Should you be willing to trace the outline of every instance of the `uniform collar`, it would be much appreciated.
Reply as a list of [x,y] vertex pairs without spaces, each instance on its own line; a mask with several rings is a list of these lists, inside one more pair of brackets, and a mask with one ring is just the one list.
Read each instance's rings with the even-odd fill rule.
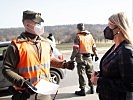
[[84,31],[79,31],[81,32],[77,34],[80,34],[89,35],[91,33],[87,30],[82,30]]
[[27,41],[34,42],[32,43],[36,42],[40,42],[41,41],[41,37],[39,36],[37,36],[31,33],[27,32],[25,32],[21,33],[21,34],[17,39],[17,41],[22,42]]

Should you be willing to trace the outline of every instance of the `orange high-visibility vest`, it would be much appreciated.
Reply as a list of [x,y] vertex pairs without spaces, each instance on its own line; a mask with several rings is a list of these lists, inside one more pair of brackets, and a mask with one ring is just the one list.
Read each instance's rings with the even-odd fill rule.
[[94,44],[94,40],[91,34],[87,35],[81,34],[82,33],[76,35],[79,37],[79,43],[80,41],[79,48],[79,53],[89,53],[93,54],[92,47]]
[[[34,85],[36,85],[39,81],[40,79],[44,79],[49,80],[50,76],[50,50],[51,50],[50,46],[48,42],[44,40],[42,40],[41,45],[41,59],[40,61],[34,49],[31,44],[27,41],[23,42],[16,42],[16,40],[13,40],[13,41],[18,49],[19,50],[19,54],[20,60],[17,66],[18,74],[25,78],[26,79],[30,79],[30,82]],[[17,88],[15,85],[15,89],[17,90],[22,88]]]

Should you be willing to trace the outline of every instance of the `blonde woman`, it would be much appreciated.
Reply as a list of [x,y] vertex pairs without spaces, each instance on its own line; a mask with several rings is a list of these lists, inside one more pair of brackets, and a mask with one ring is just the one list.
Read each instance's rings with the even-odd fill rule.
[[100,100],[133,100],[133,32],[131,31],[131,27],[127,18],[124,12],[120,12],[120,13],[113,14],[113,15],[109,17],[109,19],[108,26],[104,29],[104,33],[105,39],[109,39],[114,41],[114,45],[108,50],[102,58],[100,64],[100,70],[99,75],[92,75],[91,80],[93,84],[97,85],[97,91]]

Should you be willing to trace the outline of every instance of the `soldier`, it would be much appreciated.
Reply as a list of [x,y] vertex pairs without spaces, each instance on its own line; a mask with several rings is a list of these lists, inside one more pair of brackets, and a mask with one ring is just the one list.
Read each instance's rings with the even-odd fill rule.
[[98,59],[97,53],[96,50],[96,46],[93,38],[91,34],[86,30],[85,29],[84,24],[82,23],[78,23],[80,24],[77,24],[78,33],[76,34],[76,38],[74,40],[73,50],[72,54],[70,58],[73,62],[74,58],[76,58],[77,65],[77,69],[79,78],[79,88],[82,90],[78,91],[75,91],[75,94],[80,96],[84,96],[86,95],[85,88],[86,83],[85,80],[84,74],[86,73],[86,74],[88,78],[88,84],[90,87],[89,94],[93,94],[94,93],[93,86],[93,85],[90,80],[92,71],[93,71],[92,57],[91,56],[93,53],[95,56],[95,61],[99,60]]
[[44,21],[41,17],[41,15],[42,14],[27,10],[23,12],[23,17],[22,21],[25,29],[25,32],[22,32],[16,39],[12,40],[11,44],[7,49],[6,53],[4,57],[3,66],[3,74],[12,84],[13,82],[14,88],[15,88],[13,93],[12,100],[51,100],[51,99],[50,95],[46,95],[38,94],[32,91],[29,87],[29,84],[32,88],[33,87],[40,81],[38,80],[44,79],[50,81],[50,64],[53,66],[60,68],[74,69],[71,67],[73,66],[74,68],[74,63],[69,61],[70,62],[61,61],[51,58],[51,51],[52,53],[51,47],[47,40],[41,37],[40,35],[44,33],[44,26],[42,26],[42,24]]

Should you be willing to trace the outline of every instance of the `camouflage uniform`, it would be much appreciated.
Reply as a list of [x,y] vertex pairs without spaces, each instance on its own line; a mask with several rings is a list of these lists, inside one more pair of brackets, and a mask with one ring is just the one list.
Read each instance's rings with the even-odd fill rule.
[[88,85],[91,86],[92,86],[92,84],[90,80],[91,76],[91,73],[93,69],[92,58],[90,57],[86,57],[81,54],[79,54],[77,55],[81,57],[77,58],[78,61],[81,61],[79,62],[77,62],[77,69],[79,77],[79,85],[81,86],[78,86],[82,89],[85,89],[86,82],[85,81],[85,76],[84,76],[86,73],[88,80]]
[[[80,90],[85,89],[86,82],[85,81],[85,73],[87,76],[88,80],[88,84],[91,88],[93,86],[90,80],[92,71],[93,71],[93,66],[91,54],[88,56],[84,55],[80,53],[79,52],[79,48],[78,48],[75,46],[73,46],[73,50],[72,54],[70,58],[72,60],[74,60],[74,57],[77,63],[77,70],[79,78],[79,88],[82,89]],[[76,38],[74,40],[74,45],[80,45],[79,38],[77,35]],[[86,34],[88,35],[91,34],[87,31],[81,31],[81,34]],[[97,56],[95,51],[93,51],[95,55],[96,56]],[[95,45],[94,43],[92,47],[95,47]]]
[[[8,47],[4,56],[3,64],[3,68],[2,72],[5,78],[7,78],[13,85],[18,87],[20,89],[12,88],[11,87],[12,94],[13,92],[12,100],[51,100],[51,99],[50,95],[46,95],[38,94],[32,91],[29,87],[35,87],[32,85],[34,85],[32,81],[30,80],[33,78],[31,73],[35,73],[35,74],[34,78],[38,78],[37,77],[41,79],[43,77],[39,77],[44,75],[45,71],[42,72],[44,73],[40,73],[40,72],[36,70],[41,69],[42,71],[42,67],[34,68],[28,65],[27,63],[31,63],[31,65],[35,65],[31,60],[25,59],[27,65],[25,65],[22,69],[24,68],[25,75],[21,74],[21,71],[18,70],[19,63],[23,61],[22,57],[20,57],[19,53],[23,53],[25,58],[26,55],[28,59],[27,52],[28,51],[27,49],[23,49],[24,47],[24,46],[22,47],[22,42],[26,42],[33,47],[34,50],[37,56],[38,60],[37,62],[40,61],[44,60],[42,57],[42,48],[48,49],[49,55],[48,54],[48,60],[52,67],[53,66],[59,68],[66,68],[72,70],[73,70],[74,66],[74,62],[70,61],[67,62],[62,60],[60,62],[60,60],[53,57],[54,58],[50,58],[49,56],[51,56],[52,52],[52,47],[50,51],[48,48],[42,47],[42,45],[41,41],[45,39],[39,36],[44,33],[44,26],[41,26],[41,22],[45,22],[44,21],[41,17],[41,13],[37,13],[33,11],[32,11],[27,10],[23,12],[23,17],[22,21],[24,25],[25,29],[25,32],[22,33],[15,39],[18,43],[19,41],[20,46],[23,50],[21,51],[13,41],[9,47]],[[47,71],[48,73],[49,74],[50,67],[48,63]],[[50,78],[50,74],[49,76],[48,74],[48,78]],[[41,61],[39,65],[42,64]],[[38,81],[40,80],[36,80],[36,82]],[[28,75],[26,74],[29,73]],[[26,61],[27,60],[29,61]],[[38,76],[39,75],[41,76]]]
[[[23,79],[24,78],[19,75],[15,73],[17,73],[17,69],[15,68],[17,65],[19,61],[19,55],[18,51],[15,46],[16,45],[11,44],[7,50],[6,53],[3,63],[3,73],[5,77],[9,80],[10,80],[11,83],[16,84],[21,87],[22,87],[23,81],[22,81]],[[37,42],[30,42],[30,43],[33,47],[39,58],[40,58],[40,43],[39,41],[41,40],[39,36],[37,36],[39,37],[35,39],[35,35],[33,38],[33,35],[27,32],[22,33],[19,37],[19,41],[33,41],[33,40]],[[38,99],[42,100],[46,99],[44,100],[51,100],[51,99],[50,95],[44,96],[45,95],[36,94],[38,95],[34,94],[30,96],[30,100],[34,100],[35,99],[35,95],[36,95]],[[14,98],[18,98],[17,99],[20,97],[16,97],[20,95],[17,91],[11,91],[14,92],[13,95],[12,100],[17,100]],[[23,97],[27,97],[25,96],[21,96],[24,100],[28,100],[25,98]],[[9,70],[12,69],[11,71]],[[22,93],[21,95],[23,95]]]
[[[18,49],[16,47],[12,42],[11,45],[7,48],[3,63],[3,69],[2,71],[4,76],[12,83],[16,86],[21,87],[19,88],[23,87],[25,79],[20,75],[19,76],[18,71],[16,67],[20,60],[19,53]],[[10,88],[10,89],[13,94],[12,100],[51,100],[51,96],[49,95],[44,95],[35,93],[31,93],[32,91],[23,90],[18,91],[13,88]],[[34,36],[30,33],[26,32],[21,33],[19,37],[16,38],[20,41],[29,41],[29,42],[32,46],[37,54],[39,59],[41,59],[41,54],[40,56],[41,52],[40,43],[41,37],[39,36]],[[65,68],[65,64],[67,64],[69,67],[69,64],[64,62],[64,61],[60,60],[62,61],[52,58],[50,62],[51,66],[53,66],[59,68]],[[30,99],[27,99],[28,98]]]

